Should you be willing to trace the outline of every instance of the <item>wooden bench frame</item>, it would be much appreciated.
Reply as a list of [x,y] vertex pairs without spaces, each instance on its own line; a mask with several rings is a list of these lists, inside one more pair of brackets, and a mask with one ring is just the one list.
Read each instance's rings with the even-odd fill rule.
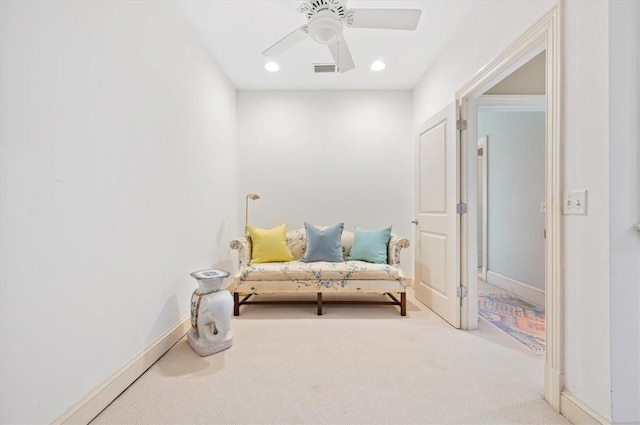
[[384,293],[391,298],[391,301],[376,301],[354,300],[341,300],[323,301],[322,292],[318,292],[316,301],[306,300],[279,300],[249,301],[252,296],[258,294],[247,294],[241,301],[239,292],[233,293],[234,303],[234,316],[240,316],[240,305],[259,304],[282,305],[292,305],[296,304],[317,305],[317,315],[323,315],[323,305],[396,305],[400,306],[400,312],[401,316],[406,316],[406,292],[400,292],[400,301],[392,293]]

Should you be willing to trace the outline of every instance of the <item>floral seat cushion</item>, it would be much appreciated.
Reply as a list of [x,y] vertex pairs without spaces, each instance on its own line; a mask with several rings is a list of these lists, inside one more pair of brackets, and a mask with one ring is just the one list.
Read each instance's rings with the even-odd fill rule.
[[403,280],[404,276],[399,268],[386,264],[373,264],[362,261],[330,262],[321,261],[309,263],[299,261],[257,264],[248,266],[242,271],[240,279],[247,281],[269,281],[292,280],[317,280],[321,279],[336,280]]

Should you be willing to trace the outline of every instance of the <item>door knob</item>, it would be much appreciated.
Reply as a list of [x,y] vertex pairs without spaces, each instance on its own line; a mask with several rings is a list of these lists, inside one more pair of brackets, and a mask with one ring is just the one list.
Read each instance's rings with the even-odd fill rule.
[[416,225],[418,225],[419,221],[416,219],[415,219],[410,222]]

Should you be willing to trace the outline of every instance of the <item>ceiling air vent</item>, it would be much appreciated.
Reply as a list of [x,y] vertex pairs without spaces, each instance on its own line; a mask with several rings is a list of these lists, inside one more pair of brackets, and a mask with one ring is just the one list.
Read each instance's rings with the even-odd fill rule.
[[313,64],[314,73],[335,73],[336,71],[336,65],[334,64]]

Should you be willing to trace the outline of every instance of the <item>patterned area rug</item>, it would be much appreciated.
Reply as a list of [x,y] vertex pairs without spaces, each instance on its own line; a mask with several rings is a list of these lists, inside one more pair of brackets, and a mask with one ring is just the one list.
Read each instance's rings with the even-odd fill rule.
[[479,315],[529,347],[537,354],[544,354],[546,349],[545,338],[545,314],[544,309],[528,303],[514,296],[507,294],[490,294],[478,296],[478,301]]

